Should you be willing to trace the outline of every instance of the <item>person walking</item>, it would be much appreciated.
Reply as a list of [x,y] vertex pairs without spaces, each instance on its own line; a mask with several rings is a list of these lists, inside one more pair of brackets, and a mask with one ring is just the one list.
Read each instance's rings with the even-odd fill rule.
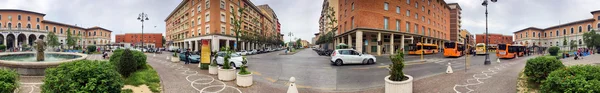
[[185,55],[184,56],[185,64],[189,64],[190,62],[189,58],[190,54],[190,49],[187,49],[185,53],[184,52]]

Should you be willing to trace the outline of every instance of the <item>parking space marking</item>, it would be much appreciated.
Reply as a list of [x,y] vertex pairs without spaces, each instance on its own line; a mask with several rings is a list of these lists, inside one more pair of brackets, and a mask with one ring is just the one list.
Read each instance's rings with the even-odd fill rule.
[[277,80],[274,79],[269,77],[264,77],[265,79],[273,83],[277,81]]
[[359,67],[361,68],[355,67],[357,68],[350,68],[353,70],[366,70],[370,68],[368,67]]
[[381,66],[376,67],[378,68],[388,68],[390,66],[388,65],[385,65]]
[[262,74],[260,72],[252,71],[250,72],[256,75],[261,76]]

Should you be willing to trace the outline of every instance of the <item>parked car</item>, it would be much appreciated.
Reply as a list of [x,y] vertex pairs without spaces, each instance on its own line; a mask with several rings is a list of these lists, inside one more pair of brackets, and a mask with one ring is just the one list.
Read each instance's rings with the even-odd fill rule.
[[254,55],[252,54],[257,54],[257,50],[253,49],[255,50],[251,50],[250,53],[250,54]]
[[330,62],[335,65],[340,66],[344,64],[373,64],[376,62],[376,58],[374,56],[366,54],[362,54],[352,49],[336,49],[338,50],[334,50],[331,54],[331,57]]
[[[237,67],[241,67],[243,65],[242,60],[243,62],[243,57],[240,55],[233,53],[230,55],[231,57],[229,61],[230,65],[237,68]],[[226,52],[217,52],[217,57],[218,55],[217,59],[213,60],[214,62],[215,60],[218,65],[223,65],[224,61],[224,57],[226,54]]]
[[[190,57],[187,59],[190,60],[190,63],[199,63],[200,56],[195,54],[191,53]],[[184,62],[185,56],[185,52],[181,52],[180,54],[179,52],[179,57],[181,62]]]
[[248,51],[244,50],[243,50],[239,52],[241,56],[242,55],[243,56],[248,55]]

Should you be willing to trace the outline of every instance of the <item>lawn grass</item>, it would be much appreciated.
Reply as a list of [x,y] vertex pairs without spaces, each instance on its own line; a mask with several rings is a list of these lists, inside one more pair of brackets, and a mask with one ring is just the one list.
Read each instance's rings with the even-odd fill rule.
[[535,83],[531,82],[528,81],[528,76],[525,75],[523,71],[524,71],[524,70],[520,72],[519,75],[517,82],[517,93],[538,93],[539,91],[539,89],[540,85]]
[[160,81],[159,77],[157,73],[150,65],[146,65],[146,68],[144,69],[139,70],[133,73],[127,78],[125,78],[125,85],[132,85],[137,86],[145,84],[145,85],[149,86],[149,87],[152,92],[159,93],[160,91]]

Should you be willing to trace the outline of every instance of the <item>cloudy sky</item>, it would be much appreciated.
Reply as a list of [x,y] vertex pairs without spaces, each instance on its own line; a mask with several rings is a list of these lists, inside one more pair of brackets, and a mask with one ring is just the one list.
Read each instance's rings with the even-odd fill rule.
[[[139,13],[148,13],[150,20],[145,21],[145,33],[165,33],[165,24],[164,20],[169,14],[182,0],[0,0],[0,9],[20,9],[46,13],[45,20],[48,20],[85,27],[100,26],[109,29],[113,31],[113,42],[115,34],[130,33],[140,33],[141,22],[136,19]],[[510,35],[515,31],[531,26],[535,27],[544,28],[563,23],[592,18],[591,11],[600,10],[600,2],[597,0],[498,0],[500,1],[489,5],[489,29],[490,33],[500,33]],[[318,19],[320,15],[322,0],[250,0],[257,5],[268,4],[274,9],[280,20],[282,33],[286,35],[284,40],[289,40],[288,33],[291,32],[295,34],[292,38],[296,37],[310,41],[314,33],[318,32]],[[485,9],[481,4],[482,0],[446,0],[447,3],[458,3],[462,8],[462,20],[463,29],[467,29],[474,34],[480,34],[485,32]]]

